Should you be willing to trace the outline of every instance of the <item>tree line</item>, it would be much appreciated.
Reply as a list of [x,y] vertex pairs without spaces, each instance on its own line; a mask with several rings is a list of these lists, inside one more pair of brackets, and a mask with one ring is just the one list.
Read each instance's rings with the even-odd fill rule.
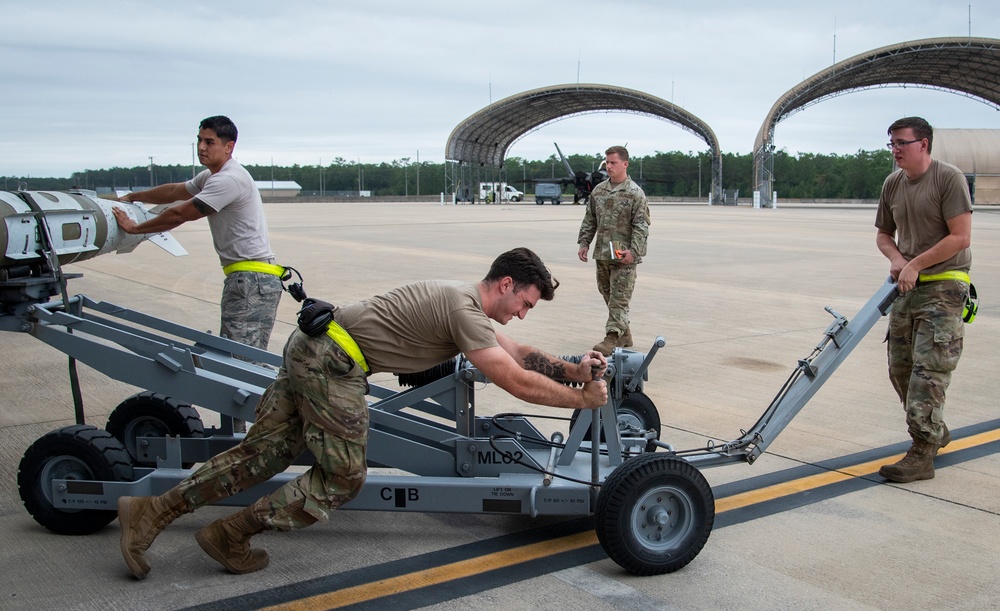
[[[360,164],[337,157],[328,165],[245,166],[255,180],[296,181],[302,188],[302,195],[343,195],[365,191],[375,196],[414,196],[450,192],[454,187],[456,171],[442,163],[426,162],[412,163],[409,157],[388,162]],[[873,199],[878,198],[883,180],[893,168],[892,154],[887,150],[860,151],[851,155],[776,152],[774,156],[774,188],[782,198],[829,199]],[[711,184],[711,159],[707,152],[698,153],[674,151],[630,159],[629,175],[640,180],[647,195],[707,199]],[[80,171],[67,178],[50,178],[2,176],[4,190],[66,190],[76,187],[90,189],[107,188],[130,189],[186,180],[205,168],[180,165],[155,165]],[[561,160],[553,155],[544,160],[527,160],[517,157],[507,158],[504,169],[471,168],[472,176],[464,175],[470,182],[502,180],[528,193],[533,192],[533,181],[564,177],[568,174]],[[742,195],[749,196],[753,189],[753,154],[722,154],[723,189],[738,189]],[[597,153],[593,155],[568,155],[568,160],[573,170],[591,172],[599,168],[604,155]]]

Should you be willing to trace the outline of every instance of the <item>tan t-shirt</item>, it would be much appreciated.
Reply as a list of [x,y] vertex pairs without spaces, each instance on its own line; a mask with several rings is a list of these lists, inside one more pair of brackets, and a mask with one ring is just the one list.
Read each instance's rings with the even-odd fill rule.
[[424,371],[461,353],[497,346],[496,333],[488,316],[484,313],[477,285],[462,282],[434,280],[409,284],[370,299],[337,308],[334,315],[336,321],[345,328],[359,345],[371,372],[413,373]]
[[[947,220],[971,211],[972,207],[967,180],[959,168],[947,163],[935,160],[924,174],[913,180],[908,179],[904,171],[899,170],[889,175],[884,182],[876,216],[875,226],[881,230],[896,235],[897,248],[907,260],[911,260],[932,247],[949,234]],[[966,248],[947,260],[924,270],[920,273],[932,274],[955,270],[968,272],[972,263],[971,248]]]

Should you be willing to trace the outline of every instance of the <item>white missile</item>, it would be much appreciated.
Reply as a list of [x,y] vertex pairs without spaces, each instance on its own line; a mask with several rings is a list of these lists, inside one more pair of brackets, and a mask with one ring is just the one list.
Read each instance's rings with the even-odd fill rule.
[[182,256],[188,254],[175,238],[166,233],[131,235],[121,230],[111,211],[115,208],[121,209],[138,224],[156,215],[157,209],[148,209],[142,204],[100,199],[92,191],[36,191],[0,192],[0,269],[36,263],[45,259],[42,230],[46,229],[60,265],[87,260],[110,252],[129,253],[144,241],[150,241],[175,256]]

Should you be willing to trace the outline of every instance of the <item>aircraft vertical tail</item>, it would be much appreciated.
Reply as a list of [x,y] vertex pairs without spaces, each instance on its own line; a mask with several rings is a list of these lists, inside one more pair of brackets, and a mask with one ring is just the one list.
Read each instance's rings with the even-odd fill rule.
[[567,158],[563,154],[559,148],[557,143],[554,142],[555,147],[564,166],[569,176],[572,177],[576,175],[572,168]]

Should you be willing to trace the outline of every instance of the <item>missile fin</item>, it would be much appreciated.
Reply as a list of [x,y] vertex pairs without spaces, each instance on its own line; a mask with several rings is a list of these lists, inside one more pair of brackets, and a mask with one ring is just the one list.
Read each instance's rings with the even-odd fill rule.
[[164,232],[162,233],[152,234],[147,237],[147,240],[163,249],[175,257],[189,255],[185,248],[169,233]]

